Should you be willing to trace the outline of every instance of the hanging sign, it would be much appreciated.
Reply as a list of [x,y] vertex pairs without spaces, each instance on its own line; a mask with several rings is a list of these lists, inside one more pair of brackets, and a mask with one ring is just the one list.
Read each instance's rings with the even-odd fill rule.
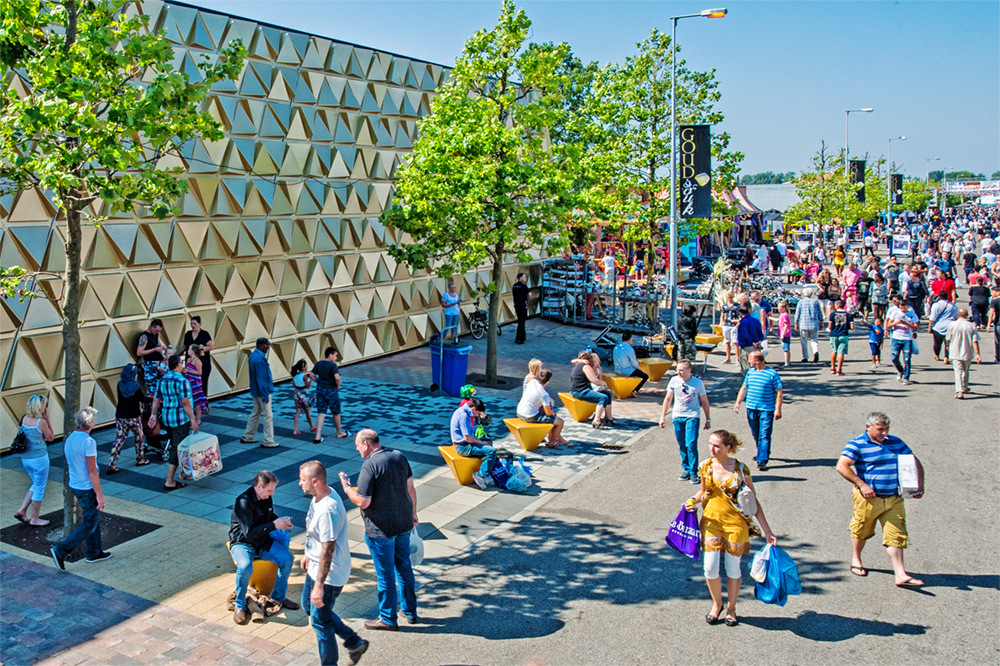
[[678,166],[679,204],[681,218],[711,218],[711,134],[709,125],[683,126],[679,126],[679,155]]

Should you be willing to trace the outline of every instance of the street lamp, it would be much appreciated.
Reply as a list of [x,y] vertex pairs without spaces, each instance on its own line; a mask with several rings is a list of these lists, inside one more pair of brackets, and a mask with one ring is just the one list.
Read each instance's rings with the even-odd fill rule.
[[844,164],[844,172],[846,177],[848,171],[849,149],[849,114],[853,112],[857,113],[858,112],[869,113],[873,112],[873,108],[865,108],[861,109],[853,109],[845,111],[845,141]]
[[926,181],[929,187],[929,162],[932,161],[937,161],[942,159],[939,157],[935,157],[933,158],[926,158]]
[[671,325],[676,327],[678,322],[677,297],[678,287],[677,236],[676,181],[676,151],[677,147],[676,134],[676,35],[677,23],[680,19],[691,18],[723,18],[728,14],[727,9],[722,8],[704,10],[699,13],[682,15],[672,17],[671,56],[672,71],[671,84],[671,158],[670,181],[670,222],[669,265],[670,313]]
[[887,193],[886,224],[888,228],[891,224],[891,211],[892,203],[891,179],[892,172],[890,155],[891,153],[891,142],[894,140],[905,140],[906,136],[899,136],[901,137],[889,138],[887,141]]

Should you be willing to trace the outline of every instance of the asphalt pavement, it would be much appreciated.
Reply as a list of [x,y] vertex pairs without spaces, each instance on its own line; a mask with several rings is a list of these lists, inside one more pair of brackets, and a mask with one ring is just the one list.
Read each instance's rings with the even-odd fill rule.
[[[364,631],[371,644],[365,663],[382,664],[996,664],[1000,659],[1000,557],[997,553],[1000,422],[1000,364],[973,365],[971,396],[955,400],[952,369],[932,360],[927,333],[920,335],[925,352],[915,359],[912,386],[897,383],[886,352],[882,370],[870,371],[866,333],[856,331],[843,376],[832,376],[824,363],[778,368],[785,385],[784,417],[776,423],[771,468],[754,476],[759,498],[780,544],[797,563],[804,592],[781,607],[755,601],[745,556],[739,627],[709,626],[703,620],[711,605],[700,567],[664,545],[669,523],[695,487],[677,480],[679,460],[672,430],[655,430],[579,482],[480,545],[474,553],[418,591],[422,623],[391,634]],[[879,531],[865,549],[866,579],[850,574],[851,487],[833,468],[846,441],[861,433],[868,412],[885,411],[893,420],[891,432],[907,441],[926,468],[926,496],[906,501],[910,546],[905,553],[908,571],[928,583],[921,591],[896,588]],[[710,394],[714,427],[734,430],[747,444],[736,457],[751,462],[754,448],[744,416],[731,410],[739,380],[737,375]],[[708,457],[704,432],[699,441],[700,458]],[[823,336],[820,359],[829,359],[829,345]],[[992,360],[992,341],[984,342],[984,356]],[[793,360],[797,358],[798,340],[793,340]]]

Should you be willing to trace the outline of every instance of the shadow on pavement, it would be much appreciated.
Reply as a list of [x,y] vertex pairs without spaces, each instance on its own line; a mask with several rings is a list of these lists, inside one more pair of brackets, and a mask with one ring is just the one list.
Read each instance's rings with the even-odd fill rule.
[[887,622],[846,617],[839,615],[806,611],[793,618],[781,617],[740,617],[740,623],[770,631],[788,631],[798,636],[819,642],[839,642],[851,639],[861,635],[888,637],[896,635],[921,635],[927,633],[928,627],[912,624],[895,624]]

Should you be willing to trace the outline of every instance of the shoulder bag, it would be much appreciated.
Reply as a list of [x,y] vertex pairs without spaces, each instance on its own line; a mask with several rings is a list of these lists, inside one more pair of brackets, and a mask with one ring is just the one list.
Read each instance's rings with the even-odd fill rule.
[[17,432],[10,447],[10,452],[14,454],[20,454],[25,452],[27,448],[27,437],[23,425],[19,425]]

